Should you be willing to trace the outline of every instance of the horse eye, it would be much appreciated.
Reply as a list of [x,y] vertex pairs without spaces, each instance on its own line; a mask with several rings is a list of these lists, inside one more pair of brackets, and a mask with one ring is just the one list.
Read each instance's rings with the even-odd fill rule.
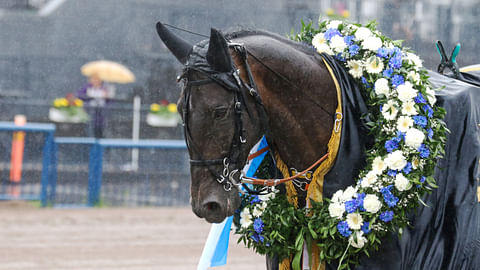
[[228,109],[224,107],[219,107],[221,108],[216,108],[214,111],[214,118],[217,119],[223,118],[226,114],[228,110]]

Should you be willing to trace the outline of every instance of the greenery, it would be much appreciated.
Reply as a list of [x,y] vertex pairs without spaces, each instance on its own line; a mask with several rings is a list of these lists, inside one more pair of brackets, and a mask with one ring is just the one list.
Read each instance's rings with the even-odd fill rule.
[[326,263],[339,262],[339,270],[359,263],[359,256],[363,254],[369,256],[381,247],[381,242],[387,234],[400,234],[408,224],[408,212],[420,205],[422,196],[436,187],[434,171],[438,159],[443,156],[447,130],[444,120],[445,110],[435,105],[435,95],[428,80],[427,72],[422,66],[421,60],[410,50],[401,46],[402,41],[394,41],[382,35],[376,28],[375,21],[364,25],[335,20],[320,21],[318,28],[302,22],[302,32],[290,35],[292,39],[312,45],[320,53],[332,55],[349,73],[359,85],[370,112],[368,126],[374,141],[372,148],[366,151],[367,165],[359,174],[355,184],[337,192],[323,202],[312,202],[310,209],[297,209],[290,205],[285,194],[278,193],[273,196],[246,196],[239,212],[239,224],[236,232],[240,234],[240,240],[260,254],[277,255],[282,259],[293,256],[293,269],[299,268],[299,259],[304,241],[315,240],[320,250],[319,258]]

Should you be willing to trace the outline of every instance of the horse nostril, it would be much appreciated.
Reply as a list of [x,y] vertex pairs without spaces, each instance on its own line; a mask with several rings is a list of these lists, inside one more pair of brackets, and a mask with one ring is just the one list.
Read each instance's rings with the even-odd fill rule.
[[220,209],[220,205],[218,203],[214,202],[209,202],[204,204],[204,208],[208,210],[208,211],[215,212],[219,210]]

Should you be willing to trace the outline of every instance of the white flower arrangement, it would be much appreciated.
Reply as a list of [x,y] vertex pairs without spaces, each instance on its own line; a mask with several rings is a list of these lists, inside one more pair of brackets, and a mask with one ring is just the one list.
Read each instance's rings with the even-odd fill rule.
[[[316,30],[311,23],[303,26],[302,32],[291,37],[295,40],[310,43],[318,53],[326,53],[336,58],[357,82],[361,90],[371,114],[370,132],[375,139],[374,147],[367,150],[367,165],[360,173],[355,184],[335,193],[329,201],[317,203],[313,202],[312,208],[306,209],[289,210],[291,225],[297,233],[292,235],[292,228],[274,229],[275,222],[270,220],[285,208],[286,196],[277,194],[274,199],[265,201],[258,200],[257,204],[261,204],[262,215],[255,215],[264,225],[260,234],[252,223],[240,231],[242,240],[261,254],[278,255],[283,259],[293,252],[302,252],[295,249],[300,238],[314,238],[322,251],[319,256],[322,261],[340,260],[340,266],[344,267],[357,262],[361,252],[369,255],[371,251],[378,249],[382,239],[387,233],[400,232],[408,224],[407,211],[420,205],[418,198],[436,186],[433,176],[437,159],[443,155],[447,129],[442,119],[445,114],[444,109],[436,106],[435,94],[428,80],[427,71],[423,68],[421,59],[406,48],[400,47],[401,43],[387,38],[375,29],[375,23],[370,23],[365,26],[338,21],[322,21]],[[273,235],[286,239],[283,243],[284,248],[276,246],[269,237]]]

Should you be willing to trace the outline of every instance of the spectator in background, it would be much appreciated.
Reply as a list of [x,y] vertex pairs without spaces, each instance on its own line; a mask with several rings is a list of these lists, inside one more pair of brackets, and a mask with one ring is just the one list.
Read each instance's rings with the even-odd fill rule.
[[93,136],[96,138],[103,138],[103,131],[106,113],[106,104],[109,103],[115,94],[115,90],[114,86],[104,83],[98,75],[94,74],[89,77],[88,83],[81,88],[76,92],[76,96],[80,99],[84,101],[86,111],[89,113],[91,119],[88,128],[88,132],[89,136]]

